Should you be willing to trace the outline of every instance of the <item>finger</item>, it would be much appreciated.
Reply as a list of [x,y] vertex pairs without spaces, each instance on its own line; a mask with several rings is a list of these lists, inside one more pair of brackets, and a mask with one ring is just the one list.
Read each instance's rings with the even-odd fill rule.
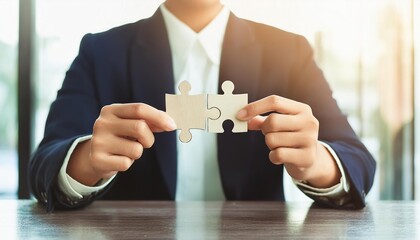
[[146,148],[150,148],[153,144],[155,139],[152,130],[145,120],[141,120],[122,119],[122,120],[113,122],[110,127],[115,133],[117,135],[121,137],[128,137],[136,140],[140,143]]
[[307,154],[304,149],[298,148],[292,148],[283,147],[272,150],[269,154],[269,158],[272,163],[277,165],[282,164],[289,164],[293,165],[297,167],[301,167],[305,168],[310,166],[312,163],[308,158]]
[[[133,160],[140,158],[143,152],[143,148],[144,148],[142,144],[136,141],[121,137],[110,135],[108,136],[96,136],[92,137],[91,150],[94,155],[99,155],[102,157],[106,157],[110,155],[117,155],[127,157]],[[99,160],[101,158],[96,158]]]
[[251,130],[261,130],[263,124],[267,117],[263,116],[257,116],[249,120],[248,121],[248,129]]
[[236,116],[239,120],[249,120],[255,116],[271,112],[276,112],[280,113],[293,115],[298,114],[303,111],[310,109],[308,105],[282,97],[274,95],[270,96],[254,102],[247,105],[238,112]]
[[299,132],[272,132],[274,133],[269,133],[265,135],[265,140],[266,144],[270,150],[274,150],[273,149],[285,147],[290,148],[302,148],[307,146],[310,145],[313,140],[309,137],[306,135]]
[[267,116],[264,122],[261,126],[261,131],[262,131],[264,135],[271,132],[292,132],[301,130],[304,125],[302,118],[301,118],[296,115],[288,115],[275,113],[271,113],[268,117]]
[[287,115],[281,114],[273,113],[268,116],[257,116],[249,120],[248,121],[248,130],[261,130],[264,135],[271,132],[292,131],[298,131],[302,129],[303,124],[301,119],[294,115]]
[[167,113],[157,109],[149,105],[141,103],[133,103],[129,104],[114,104],[104,107],[102,111],[106,112],[110,112],[116,116],[120,118],[127,119],[140,119],[144,120],[151,126],[153,126],[153,130],[171,131],[176,129],[176,125],[174,121]]
[[123,138],[119,138],[117,142],[115,144],[119,147],[114,147],[110,153],[109,151],[110,155],[124,156],[130,158],[131,160],[135,160],[139,159],[142,155],[145,147],[140,143],[139,142]]
[[109,171],[115,171],[122,172],[126,171],[131,167],[135,160],[132,159],[125,156],[115,155],[110,155],[104,159],[104,163],[106,164],[107,168],[106,170]]
[[126,156],[118,155],[110,155],[103,152],[97,152],[91,154],[92,166],[99,171],[108,175],[113,172],[118,171],[116,172],[124,171],[128,170],[131,166],[133,164],[134,160]]

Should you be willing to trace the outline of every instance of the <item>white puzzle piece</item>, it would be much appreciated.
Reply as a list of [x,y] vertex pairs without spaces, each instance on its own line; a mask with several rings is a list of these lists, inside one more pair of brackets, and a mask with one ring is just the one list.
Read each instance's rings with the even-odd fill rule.
[[166,107],[166,111],[174,120],[177,126],[181,131],[179,138],[184,143],[191,141],[192,137],[190,129],[206,129],[206,124],[207,118],[216,119],[220,116],[220,112],[217,108],[213,108],[207,111],[207,107],[205,94],[193,95],[189,95],[191,88],[190,84],[186,81],[184,81],[179,84],[179,88],[181,95],[165,94]]
[[248,94],[233,94],[234,86],[233,82],[229,81],[225,81],[222,85],[223,95],[208,95],[207,102],[208,109],[215,107],[219,109],[221,114],[219,118],[215,119],[208,119],[208,132],[219,133],[224,133],[223,122],[226,120],[231,120],[234,124],[232,132],[236,133],[241,132],[247,132],[248,130],[247,121],[241,121],[236,118],[238,111],[248,104]]

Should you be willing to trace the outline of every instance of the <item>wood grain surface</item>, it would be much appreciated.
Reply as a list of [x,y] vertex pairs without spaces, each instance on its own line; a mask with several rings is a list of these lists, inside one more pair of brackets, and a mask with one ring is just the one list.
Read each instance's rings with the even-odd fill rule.
[[259,202],[183,202],[179,203],[155,201],[98,201],[83,209],[48,213],[36,202],[29,200],[0,200],[0,239],[155,239],[420,239],[420,203],[407,201],[403,202],[396,201],[368,203],[367,207],[361,210],[338,210],[323,208],[307,203]]

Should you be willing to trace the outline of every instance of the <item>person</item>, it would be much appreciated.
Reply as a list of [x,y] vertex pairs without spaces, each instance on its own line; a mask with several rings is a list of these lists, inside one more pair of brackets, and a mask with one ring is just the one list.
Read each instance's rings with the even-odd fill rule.
[[[98,199],[163,200],[273,200],[284,201],[283,172],[285,168],[299,188],[316,202],[338,208],[361,208],[365,206],[365,198],[372,185],[376,166],[373,158],[358,138],[341,112],[321,71],[314,62],[312,49],[304,37],[269,26],[239,18],[232,13],[218,0],[166,0],[153,16],[100,33],[84,35],[78,55],[67,72],[63,84],[51,106],[46,124],[44,137],[30,161],[29,172],[30,185],[33,195],[51,211],[56,208],[77,208],[85,206]],[[193,132],[193,140],[185,145],[177,140],[174,122],[165,111],[165,93],[173,93],[181,80],[188,80],[197,93],[220,93],[220,85],[225,79],[235,83],[235,93],[249,93],[249,104],[238,112],[237,119],[248,122],[249,132],[237,134],[231,133],[213,134],[202,131]]]

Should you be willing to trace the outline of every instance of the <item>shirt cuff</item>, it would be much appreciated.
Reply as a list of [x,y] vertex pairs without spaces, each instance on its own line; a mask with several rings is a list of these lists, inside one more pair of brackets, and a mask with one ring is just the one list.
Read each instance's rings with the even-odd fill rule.
[[68,151],[61,168],[58,177],[58,187],[60,191],[72,200],[77,200],[81,199],[86,196],[88,196],[95,192],[99,191],[103,189],[114,179],[115,175],[108,179],[102,179],[93,187],[87,186],[78,182],[70,176],[66,172],[69,160],[71,155],[78,144],[84,141],[91,139],[92,135],[88,135],[83,137],[77,138],[72,144]]
[[337,202],[344,202],[348,198],[348,194],[350,190],[350,185],[348,181],[345,173],[343,167],[339,158],[335,152],[329,145],[325,143],[320,141],[320,142],[329,152],[335,160],[341,174],[340,182],[332,187],[326,188],[316,188],[305,183],[305,181],[300,181],[292,178],[294,183],[306,194],[313,197],[319,197],[328,198]]

